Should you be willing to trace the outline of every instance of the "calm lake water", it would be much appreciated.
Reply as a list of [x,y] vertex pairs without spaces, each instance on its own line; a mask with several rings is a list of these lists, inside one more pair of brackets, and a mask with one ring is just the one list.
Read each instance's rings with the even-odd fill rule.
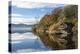
[[32,28],[33,27],[24,27],[26,28],[18,27],[14,27],[16,28],[12,28],[11,38],[11,42],[12,46],[11,45],[12,49],[12,52],[31,52],[42,51],[46,51],[51,50],[45,46],[44,45],[38,36],[36,36],[31,32]]

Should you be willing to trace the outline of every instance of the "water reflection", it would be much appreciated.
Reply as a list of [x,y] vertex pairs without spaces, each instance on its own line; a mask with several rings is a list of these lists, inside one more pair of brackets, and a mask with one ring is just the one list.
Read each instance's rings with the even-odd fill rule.
[[20,28],[16,29],[16,28],[11,31],[15,31],[11,33],[11,46],[12,52],[25,52],[38,51],[44,51],[51,50],[51,49],[46,47],[46,45],[45,47],[42,41],[41,41],[39,37],[34,35],[31,31],[32,28],[30,26],[29,30],[28,28],[22,28],[24,29]]

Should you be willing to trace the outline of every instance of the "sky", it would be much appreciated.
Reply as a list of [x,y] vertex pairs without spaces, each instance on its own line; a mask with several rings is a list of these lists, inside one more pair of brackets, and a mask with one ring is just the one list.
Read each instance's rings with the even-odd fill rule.
[[12,11],[11,15],[11,19],[12,19],[11,23],[16,24],[34,24],[38,22],[36,21],[38,21],[45,15],[51,13],[51,10],[52,12],[55,8],[59,7],[64,6],[63,4],[59,4],[45,3],[38,3],[34,2],[20,1],[12,1],[11,8],[12,6],[11,13]]

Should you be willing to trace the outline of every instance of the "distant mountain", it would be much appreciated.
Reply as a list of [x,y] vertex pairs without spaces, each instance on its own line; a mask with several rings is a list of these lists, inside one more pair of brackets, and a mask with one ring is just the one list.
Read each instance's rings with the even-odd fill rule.
[[30,25],[22,24],[9,24],[9,27],[32,27],[34,25]]
[[32,31],[32,27],[33,25],[20,24],[9,24],[9,33],[20,33],[31,32]]

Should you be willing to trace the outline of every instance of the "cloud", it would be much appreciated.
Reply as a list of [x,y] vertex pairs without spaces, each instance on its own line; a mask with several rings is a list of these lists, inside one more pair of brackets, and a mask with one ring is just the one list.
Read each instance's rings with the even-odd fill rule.
[[17,24],[35,24],[36,23],[36,19],[34,18],[24,18],[12,17],[12,22],[10,23]]
[[[20,41],[26,39],[37,39],[38,37],[33,35],[32,33],[27,33],[29,32],[22,34],[17,33],[11,34],[11,39],[14,43],[14,41]],[[16,42],[16,43],[17,43],[18,42]]]
[[12,15],[11,22],[13,24],[25,24],[30,25],[35,24],[41,19],[37,18],[39,19],[32,18],[28,18],[21,14],[17,14],[13,13],[12,13],[11,17]]
[[[31,8],[29,9],[33,8],[37,8],[48,7],[58,7],[58,5],[57,4],[49,3],[44,3],[34,2],[22,1],[14,1],[13,0],[12,5],[20,8]],[[60,5],[60,4],[59,3],[59,5]],[[61,4],[61,6],[62,6],[62,5]]]
[[22,16],[24,15],[12,13],[11,16]]
[[11,3],[13,4],[11,5],[16,6],[22,8],[37,8],[45,6],[46,5],[44,5],[41,3],[28,2],[24,1],[17,1],[19,2],[16,1]]
[[17,43],[21,43],[23,41],[18,40],[20,41],[13,41],[11,42],[12,44]]
[[10,43],[14,44],[23,42],[24,40],[28,40],[28,39],[32,40],[36,40],[38,37],[33,35],[33,34],[28,32],[26,33],[21,34],[17,33],[11,34],[11,38],[12,42]]

